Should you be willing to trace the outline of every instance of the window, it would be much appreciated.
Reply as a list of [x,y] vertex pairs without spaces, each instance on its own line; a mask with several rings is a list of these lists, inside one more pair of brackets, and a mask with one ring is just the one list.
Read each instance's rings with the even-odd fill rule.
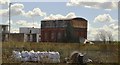
[[53,40],[55,36],[55,33],[53,31],[51,34],[51,39]]
[[62,21],[61,26],[62,27],[67,27],[67,26],[66,22],[68,21]]
[[45,33],[45,41],[47,41],[47,37],[48,37],[47,33]]
[[53,21],[53,26],[55,29],[56,25],[56,21]]
[[46,26],[44,27],[49,28],[50,26],[50,24],[48,20],[46,23],[45,21],[45,23]]
[[32,33],[32,30],[30,30],[29,33]]
[[41,24],[41,28],[44,28],[45,27],[45,23],[43,21]]
[[61,37],[61,32],[58,32],[58,39],[62,38]]

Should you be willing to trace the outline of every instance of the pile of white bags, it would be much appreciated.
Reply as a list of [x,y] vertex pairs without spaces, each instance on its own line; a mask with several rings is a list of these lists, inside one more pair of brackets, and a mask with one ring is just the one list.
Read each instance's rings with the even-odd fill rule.
[[27,52],[29,51],[21,51],[23,52],[17,51],[13,51],[13,58],[18,61],[28,62],[29,61],[36,61],[46,63],[59,63],[60,61],[60,56],[59,52],[50,52],[44,51],[46,52],[39,52],[41,51],[34,52],[33,50],[31,51]]

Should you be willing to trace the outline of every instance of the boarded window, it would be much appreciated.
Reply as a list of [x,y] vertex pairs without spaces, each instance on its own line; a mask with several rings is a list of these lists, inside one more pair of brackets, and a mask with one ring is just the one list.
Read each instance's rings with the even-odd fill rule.
[[58,32],[58,39],[61,39],[61,32]]
[[53,31],[51,34],[51,39],[53,40],[55,36],[55,33]]
[[48,34],[46,33],[45,33],[45,38],[46,42],[48,38]]

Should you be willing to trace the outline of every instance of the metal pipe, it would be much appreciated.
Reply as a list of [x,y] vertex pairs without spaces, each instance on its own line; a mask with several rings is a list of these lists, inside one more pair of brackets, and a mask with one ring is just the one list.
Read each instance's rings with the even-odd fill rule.
[[10,23],[11,17],[11,4],[13,3],[9,3],[9,37],[8,35],[9,38],[8,38],[10,42],[10,32],[11,30],[10,31],[11,27],[11,21]]

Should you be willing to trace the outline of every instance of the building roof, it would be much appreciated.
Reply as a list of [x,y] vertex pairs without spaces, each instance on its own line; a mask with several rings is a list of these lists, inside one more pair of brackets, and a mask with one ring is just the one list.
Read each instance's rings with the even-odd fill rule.
[[29,27],[21,27],[19,28],[30,29],[39,29],[41,28]]
[[4,24],[0,24],[0,26],[8,26],[10,25]]
[[57,19],[50,19],[40,20],[43,21],[52,21],[59,20],[57,21],[64,20],[83,20],[88,21],[85,19],[80,17],[77,17],[73,18],[69,18]]

